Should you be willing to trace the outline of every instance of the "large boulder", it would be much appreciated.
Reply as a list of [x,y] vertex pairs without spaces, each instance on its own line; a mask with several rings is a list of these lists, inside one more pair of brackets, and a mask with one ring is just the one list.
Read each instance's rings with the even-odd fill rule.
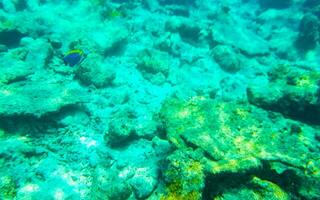
[[[283,197],[312,199],[320,196],[319,187],[320,183],[319,152],[315,137],[316,129],[302,123],[283,118],[280,114],[267,112],[259,108],[242,103],[232,102],[226,103],[214,101],[203,97],[194,97],[187,101],[183,101],[176,99],[169,99],[164,102],[160,114],[168,140],[178,149],[168,157],[168,166],[163,173],[167,182],[167,191],[166,196],[170,199],[202,199],[211,199],[231,192],[236,189],[241,189],[255,185],[262,190],[257,189],[253,192],[262,197],[277,197],[280,193]],[[308,189],[310,193],[306,194]],[[237,197],[241,197],[240,193]]]

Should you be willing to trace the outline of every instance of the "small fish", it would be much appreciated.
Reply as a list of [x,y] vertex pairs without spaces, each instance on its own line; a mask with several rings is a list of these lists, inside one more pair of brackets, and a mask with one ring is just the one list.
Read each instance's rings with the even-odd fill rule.
[[79,49],[73,49],[75,50],[71,50],[68,52],[66,54],[63,58],[63,60],[65,64],[70,66],[73,67],[73,66],[81,64],[82,61],[86,58],[87,54],[83,51]]

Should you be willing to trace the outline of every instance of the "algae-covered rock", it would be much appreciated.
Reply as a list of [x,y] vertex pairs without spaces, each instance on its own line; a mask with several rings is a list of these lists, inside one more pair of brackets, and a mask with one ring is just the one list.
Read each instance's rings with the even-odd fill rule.
[[109,122],[109,125],[108,130],[105,136],[106,143],[113,147],[120,146],[122,146],[133,140],[135,137],[134,121],[131,117],[131,119],[127,116],[118,117],[114,116],[114,119]]
[[320,73],[314,71],[294,70],[285,65],[281,65],[269,72],[270,83],[264,86],[251,86],[247,89],[248,99],[250,103],[268,110],[276,111],[293,118],[318,124],[320,123],[320,108],[319,99],[320,101],[319,87]]
[[16,198],[17,189],[17,185],[14,180],[13,177],[6,175],[1,174],[0,179],[0,198],[5,200],[14,199]]
[[120,200],[127,199],[131,196],[132,190],[130,186],[126,181],[122,179],[117,176],[117,171],[107,168],[100,166],[98,166],[95,170],[93,175],[93,179],[91,189],[90,195],[92,199],[101,199]]
[[217,45],[214,49],[213,47],[212,53],[215,61],[219,64],[222,69],[228,72],[232,72],[231,73],[239,71],[241,66],[240,67],[240,62],[238,57],[237,55],[232,48],[227,46],[221,45]]
[[149,167],[142,167],[144,168],[139,168],[135,170],[135,174],[133,176],[129,181],[130,184],[135,195],[137,199],[145,199],[148,197],[149,197],[156,187],[158,183],[158,174],[157,169],[153,169]]
[[[169,73],[170,65],[170,57],[167,53],[155,50],[147,50],[140,52],[138,56],[136,61],[137,65],[137,67],[141,72],[144,77],[145,78],[155,83],[159,83],[160,84],[164,82]],[[159,76],[162,81],[160,80],[159,82]]]
[[0,116],[22,116],[27,115],[29,116],[40,117],[50,113],[59,111],[63,107],[74,105],[83,101],[84,96],[82,95],[83,93],[79,85],[77,84],[65,82],[64,84],[60,83],[56,83],[48,81],[41,81],[37,82],[31,82],[21,85],[18,83],[2,86],[0,90]]
[[[309,126],[284,118],[280,115],[267,113],[266,111],[240,102],[232,102],[226,103],[209,100],[203,97],[194,97],[187,101],[183,101],[175,99],[168,99],[163,105],[160,114],[168,140],[177,147],[180,154],[190,155],[185,149],[190,148],[195,149],[200,155],[196,156],[205,175],[202,179],[206,179],[203,196],[207,198],[217,197],[218,194],[229,189],[241,187],[238,185],[250,185],[249,178],[253,175],[261,179],[268,177],[273,183],[258,181],[260,184],[273,189],[273,191],[266,191],[262,192],[261,196],[270,196],[272,192],[283,191],[281,195],[286,196],[287,193],[294,197],[302,195],[309,200],[311,196],[317,196],[319,193],[317,186],[320,182],[318,171],[320,167],[316,167],[319,162],[318,150],[314,142],[316,130]],[[304,180],[308,182],[314,181],[314,187],[308,185],[308,190],[312,191],[312,195],[307,196],[304,192],[306,186],[301,184]],[[169,158],[175,158],[178,162],[168,162],[171,163],[183,162],[183,156],[176,154],[172,154]],[[282,163],[282,170],[273,170],[274,163]],[[184,168],[179,170],[180,174],[186,173]],[[179,185],[177,188],[183,188],[188,187]],[[311,161],[312,166],[307,167]],[[294,127],[299,125],[299,130]],[[293,182],[296,187],[291,187]],[[190,160],[195,158],[191,156]],[[170,176],[165,173],[166,177]]]
[[108,128],[104,138],[107,144],[113,147],[125,146],[127,144],[138,138],[142,138],[151,139],[154,137],[157,130],[157,125],[158,125],[154,119],[145,117],[139,118],[135,112],[127,107],[125,109],[119,110],[112,114],[111,119],[108,124]]
[[104,87],[113,85],[112,84],[112,82],[115,78],[115,72],[110,63],[105,63],[102,61],[102,57],[96,54],[89,54],[85,61],[80,65],[78,67],[75,72],[75,77],[80,80],[80,82],[84,84],[85,85],[93,85],[98,88]]
[[202,197],[202,191],[204,187],[204,172],[203,163],[201,163],[201,153],[197,152],[194,152],[190,149],[182,149],[176,151],[170,155],[167,159],[168,165],[166,166],[164,174],[166,183],[166,192],[161,198],[161,200],[173,200],[177,199],[200,200]]
[[137,61],[137,65],[138,69],[139,69],[145,73],[155,74],[160,73],[161,73],[166,76],[168,75],[170,65],[169,62],[169,56],[167,53],[159,51],[153,50],[145,50],[139,54],[136,63]]

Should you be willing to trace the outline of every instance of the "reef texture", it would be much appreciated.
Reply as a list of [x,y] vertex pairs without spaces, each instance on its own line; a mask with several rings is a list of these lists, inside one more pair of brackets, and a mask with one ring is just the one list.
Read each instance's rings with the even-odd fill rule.
[[320,200],[320,72],[320,23],[320,4],[318,0],[111,0],[0,0],[0,199],[35,200],[123,199],[176,200],[293,199]]
[[260,86],[257,91],[257,86],[250,86],[247,91],[249,102],[260,107],[270,110],[276,111],[299,120],[320,125],[320,94],[319,87],[320,73],[316,71],[297,70],[289,65],[279,65],[269,72],[269,76],[270,82],[264,86]]
[[319,196],[320,177],[319,160],[319,146],[315,137],[317,130],[299,122],[285,119],[279,114],[267,112],[258,108],[244,103],[236,102],[225,103],[207,99],[201,96],[196,96],[187,101],[178,100],[173,98],[164,102],[160,114],[168,140],[178,149],[167,158],[169,163],[165,172],[165,178],[167,182],[168,194],[163,198],[174,199],[208,199],[219,196],[218,199],[231,199],[233,191],[244,198],[252,195],[264,199],[284,199],[297,198],[312,199]]

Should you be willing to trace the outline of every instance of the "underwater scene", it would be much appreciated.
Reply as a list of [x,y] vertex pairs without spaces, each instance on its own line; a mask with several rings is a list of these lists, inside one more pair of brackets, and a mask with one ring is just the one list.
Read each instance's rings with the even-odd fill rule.
[[320,0],[0,0],[0,200],[320,200]]

